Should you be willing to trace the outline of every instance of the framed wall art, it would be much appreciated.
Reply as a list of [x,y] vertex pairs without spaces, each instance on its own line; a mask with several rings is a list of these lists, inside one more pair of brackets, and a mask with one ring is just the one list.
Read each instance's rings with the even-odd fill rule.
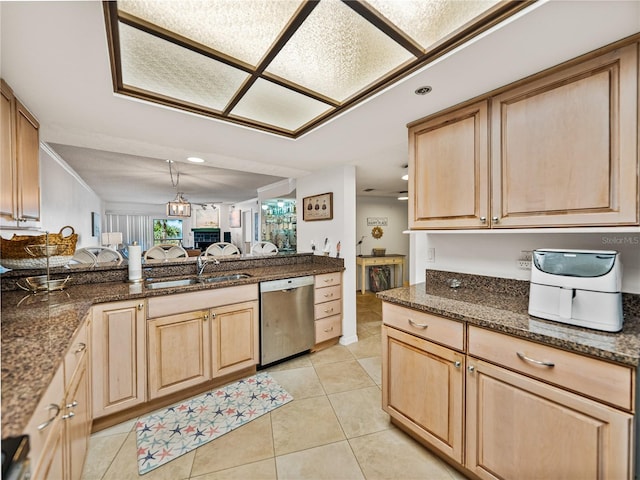
[[303,221],[330,220],[333,218],[333,192],[321,194],[303,198]]
[[241,226],[241,210],[238,208],[232,208],[229,213],[229,227],[232,228],[240,228]]

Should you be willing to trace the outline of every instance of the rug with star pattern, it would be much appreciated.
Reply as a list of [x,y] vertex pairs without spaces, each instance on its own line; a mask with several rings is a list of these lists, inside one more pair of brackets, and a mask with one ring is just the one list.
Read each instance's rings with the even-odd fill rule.
[[258,373],[252,376],[174,405],[162,409],[140,418],[136,423],[138,468],[140,475],[144,474],[261,416],[293,400],[292,396],[286,391],[267,373]]

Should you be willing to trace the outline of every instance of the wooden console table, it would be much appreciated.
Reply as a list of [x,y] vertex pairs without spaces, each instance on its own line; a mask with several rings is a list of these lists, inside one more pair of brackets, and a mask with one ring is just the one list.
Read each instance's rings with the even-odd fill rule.
[[[361,275],[360,279],[361,293],[364,294],[366,289],[366,267],[371,266],[390,265],[394,265],[394,279],[396,286],[402,286],[406,266],[405,265],[405,255],[395,254],[387,254],[384,256],[362,255],[356,257],[356,264],[361,268]],[[398,270],[400,270],[400,274],[398,274]]]

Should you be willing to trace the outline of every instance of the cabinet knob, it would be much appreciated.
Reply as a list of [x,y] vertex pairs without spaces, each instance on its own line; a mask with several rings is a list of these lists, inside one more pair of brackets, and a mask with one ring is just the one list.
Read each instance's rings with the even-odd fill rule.
[[142,303],[138,304],[137,308],[139,311],[143,310],[144,306],[144,305],[145,304]]
[[203,317],[203,320],[206,321],[209,319],[209,315],[207,314],[206,313]]
[[468,370],[471,374],[472,373],[475,371],[475,366],[471,365],[469,367],[468,365]]
[[481,223],[486,223],[487,219],[487,217],[485,216],[481,216],[479,219]]
[[492,217],[492,222],[495,224],[499,223],[499,217],[495,216]]
[[81,342],[81,343],[78,344],[78,348],[73,352],[75,354],[80,353],[86,350],[87,346],[86,344]]
[[455,361],[454,363],[454,367],[456,368],[460,368],[461,366],[461,362],[459,361]]

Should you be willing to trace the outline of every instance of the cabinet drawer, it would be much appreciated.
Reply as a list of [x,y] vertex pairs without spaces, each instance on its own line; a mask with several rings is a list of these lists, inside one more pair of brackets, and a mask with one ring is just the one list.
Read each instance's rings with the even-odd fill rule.
[[383,319],[383,323],[428,340],[445,345],[458,350],[464,350],[464,323],[442,317],[384,302],[383,303],[382,311]]
[[68,351],[64,359],[64,376],[65,388],[67,388],[71,382],[72,377],[84,355],[87,355],[88,339],[88,322],[83,322],[74,338]]
[[321,304],[315,305],[314,310],[315,310],[315,314],[314,318],[317,320],[318,319],[341,314],[341,300],[334,300],[336,301],[326,302]]
[[341,335],[341,331],[342,315],[335,315],[333,316],[324,318],[316,321],[315,324],[315,342],[320,343],[333,338],[337,337]]
[[341,299],[342,285],[336,285],[331,287],[317,288],[315,290],[314,303],[317,304],[325,302],[334,300]]
[[341,283],[341,272],[335,272],[331,273],[316,275],[315,280],[315,288],[319,288],[342,284]]
[[489,361],[539,379],[631,411],[633,407],[633,374],[630,368],[555,348],[476,327],[469,326],[469,354]]

